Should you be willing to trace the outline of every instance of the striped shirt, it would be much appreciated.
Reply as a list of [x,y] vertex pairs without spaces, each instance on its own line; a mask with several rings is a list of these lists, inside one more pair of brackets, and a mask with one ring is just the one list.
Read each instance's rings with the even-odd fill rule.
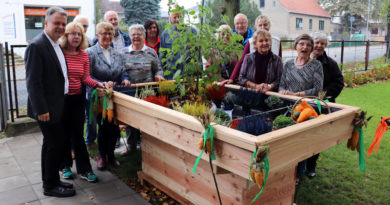
[[313,60],[308,64],[301,68],[300,69],[295,66],[294,59],[291,59],[285,63],[283,73],[280,81],[279,90],[287,90],[293,92],[299,92],[304,91],[307,96],[317,96],[319,91],[321,91],[323,87],[323,71],[321,63],[317,60]]
[[74,95],[81,94],[82,92],[81,87],[81,83],[82,83],[90,87],[95,87],[98,82],[94,80],[90,77],[89,68],[89,59],[88,55],[85,51],[81,50],[80,51],[80,52],[76,54],[71,54],[65,53],[65,56],[68,67],[69,90],[68,94],[70,95]]

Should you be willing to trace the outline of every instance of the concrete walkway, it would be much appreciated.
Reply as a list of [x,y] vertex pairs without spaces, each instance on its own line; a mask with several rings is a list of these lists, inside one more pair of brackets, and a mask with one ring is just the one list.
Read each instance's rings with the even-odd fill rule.
[[[119,204],[149,204],[146,200],[120,180],[109,172],[96,170],[96,164],[94,160],[90,160],[95,173],[99,178],[99,182],[95,183],[88,182],[77,177],[73,180],[64,180],[64,181],[73,183],[76,190],[76,196],[67,198],[62,198],[48,197],[43,195],[41,176],[41,163],[40,159],[41,155],[42,133],[36,133],[21,135],[16,137],[4,138],[0,140],[0,205],[28,204],[35,205],[44,205],[51,204],[55,205],[68,204],[107,204],[112,205]],[[74,166],[72,172],[76,173]]]

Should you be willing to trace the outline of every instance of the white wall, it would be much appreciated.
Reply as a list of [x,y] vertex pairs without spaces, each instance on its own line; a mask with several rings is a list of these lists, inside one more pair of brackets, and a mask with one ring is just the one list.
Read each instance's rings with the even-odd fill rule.
[[[0,43],[9,42],[10,45],[15,44],[27,44],[26,37],[24,11],[24,6],[37,7],[45,7],[56,6],[70,8],[75,8],[79,10],[79,14],[86,15],[89,19],[89,27],[87,33],[88,37],[95,37],[95,21],[94,23],[95,15],[95,0],[33,0],[0,0],[0,9],[2,10],[0,14]],[[12,37],[6,37],[4,29],[8,20],[10,20],[9,15],[13,15],[14,14],[15,18],[15,22],[16,38]]]

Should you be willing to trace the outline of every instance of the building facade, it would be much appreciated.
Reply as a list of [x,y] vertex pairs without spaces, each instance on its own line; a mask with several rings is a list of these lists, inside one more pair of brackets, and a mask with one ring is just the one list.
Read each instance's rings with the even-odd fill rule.
[[95,7],[94,0],[33,0],[35,1],[27,0],[0,0],[0,6],[3,10],[0,15],[0,43],[8,42],[10,45],[19,44],[26,44],[44,29],[44,19],[47,8],[53,6],[57,6],[65,9],[68,14],[68,23],[72,21],[76,15],[81,14],[86,16],[89,20],[89,28],[86,36],[93,37],[95,33]]
[[331,29],[331,16],[314,0],[251,0],[258,5],[259,9],[262,13],[270,19],[271,23],[271,28],[270,32],[274,35],[281,37],[294,38],[299,35],[305,33],[311,34],[309,33],[320,31],[324,32],[328,35],[330,35]]

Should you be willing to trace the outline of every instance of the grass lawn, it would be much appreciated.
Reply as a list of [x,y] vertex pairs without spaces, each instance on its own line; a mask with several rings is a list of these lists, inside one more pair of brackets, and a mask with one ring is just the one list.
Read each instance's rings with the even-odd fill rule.
[[[305,178],[303,183],[298,187],[296,201],[297,205],[306,204],[355,204],[359,205],[376,204],[390,204],[390,130],[383,136],[379,150],[368,157],[365,157],[366,169],[364,173],[360,171],[358,161],[358,153],[347,148],[346,141],[321,153],[318,163],[317,170],[317,176],[312,180]],[[368,127],[364,129],[364,149],[366,154],[368,148],[371,144],[379,121],[381,116],[387,117],[390,116],[390,82],[379,82],[381,83],[369,84],[356,88],[345,89],[337,99],[337,103],[356,106],[368,112],[368,116],[375,116],[369,122]]]

